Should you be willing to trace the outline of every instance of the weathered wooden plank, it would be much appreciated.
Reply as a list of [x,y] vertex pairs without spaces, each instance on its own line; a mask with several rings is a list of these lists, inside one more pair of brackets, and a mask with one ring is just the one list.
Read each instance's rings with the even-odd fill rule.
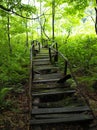
[[[34,80],[45,80],[52,79],[59,78],[59,79],[63,77],[62,74],[58,73],[50,73],[48,74],[42,74],[44,75],[40,74],[36,74]],[[39,72],[39,71],[38,70],[38,72]]]
[[50,79],[44,80],[46,79],[42,80],[38,80],[32,82],[34,83],[44,83],[51,82],[55,82],[59,80],[59,78],[54,78],[56,79]]
[[49,55],[45,56],[46,55],[40,56],[41,55],[37,56],[36,55],[35,59],[42,59],[43,58],[44,59],[48,59],[49,57]]
[[[68,118],[72,116],[76,116],[75,115],[74,113],[70,114],[65,114],[61,113],[63,114],[47,114],[43,115],[45,114],[41,115],[34,115],[34,118],[37,119],[51,119],[60,118],[64,118],[68,117]],[[78,114],[79,115],[77,112],[76,115]],[[79,113],[82,114],[84,113]],[[86,116],[88,115],[87,113]]]
[[[55,102],[56,101],[48,102],[47,100],[46,102],[43,103],[32,103],[33,106],[36,106],[40,108],[43,108],[44,109],[44,108],[59,108],[59,107],[66,107],[67,104],[61,102],[58,103],[57,101]],[[85,104],[83,104],[82,102],[79,102],[77,101],[72,103],[72,106],[81,106],[81,105],[85,105]],[[70,104],[70,103],[69,104]],[[70,105],[69,105],[70,106]]]
[[58,88],[62,89],[65,88],[70,89],[70,85],[68,84],[59,84],[55,82],[48,82],[50,83],[45,84],[47,83],[38,83],[40,84],[37,83],[33,84],[32,90],[37,90],[40,89],[38,90],[49,89],[53,89]]
[[33,62],[40,62],[49,61],[49,57],[47,60],[47,58],[45,59],[34,59]]
[[42,53],[37,54],[37,56],[49,56],[49,54],[48,53],[44,53],[40,52]]
[[77,92],[74,90],[65,90],[67,91],[62,90],[60,91],[55,91],[51,92],[53,91],[49,92],[45,92],[41,93],[42,92],[37,93],[33,93],[32,95],[33,97],[38,96],[38,97],[41,96],[46,96],[53,95],[66,94],[71,94]]
[[67,114],[69,115],[65,114],[67,115],[61,118],[55,118],[51,119],[53,118],[49,119],[34,119],[30,120],[30,125],[38,125],[47,124],[60,123],[67,123],[80,122],[87,122],[93,120],[93,116],[92,115],[80,114]]
[[35,70],[43,71],[44,70],[52,70],[50,69],[56,70],[54,69],[58,70],[59,68],[58,67],[50,66],[44,66],[46,67],[42,66],[38,66],[40,67],[36,67]]
[[77,106],[73,107],[75,106],[71,107],[73,106],[67,106],[67,107],[53,108],[44,108],[32,109],[31,115],[32,113],[33,115],[40,114],[48,114],[61,113],[68,113],[79,112],[90,111],[90,108],[87,106],[83,106],[75,107]]
[[37,66],[43,65],[47,65],[51,64],[48,60],[46,61],[42,61],[44,62],[38,61],[33,63],[34,66],[38,65]]
[[[40,89],[42,88],[38,89],[32,89],[32,92],[54,92],[57,91],[55,92],[59,91],[63,91],[72,90],[72,88],[66,88],[58,87],[60,88],[55,87],[57,88],[46,88]],[[46,87],[46,86],[45,85],[45,87]]]

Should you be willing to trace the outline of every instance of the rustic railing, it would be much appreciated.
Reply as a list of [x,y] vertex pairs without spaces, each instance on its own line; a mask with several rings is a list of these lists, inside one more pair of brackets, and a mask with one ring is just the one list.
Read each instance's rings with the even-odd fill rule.
[[68,75],[67,74],[67,69],[69,69],[69,72],[72,78],[75,82],[76,86],[76,88],[81,96],[82,96],[85,101],[90,108],[91,111],[94,118],[95,118],[95,116],[93,112],[87,97],[85,96],[87,95],[84,95],[83,91],[82,91],[78,82],[76,78],[73,73],[71,65],[66,57],[59,51],[58,50],[58,44],[54,42],[50,47],[49,45],[49,55],[51,63],[55,63],[58,62],[59,56],[64,60],[64,76]]
[[40,53],[40,42],[36,41],[38,40],[34,40],[30,43],[32,44],[31,50],[32,48],[33,56],[35,56],[39,51]]
[[30,72],[29,85],[29,112],[30,110],[29,114],[29,118],[31,116],[32,104],[32,98],[31,94],[32,90],[31,91],[32,87],[32,81],[34,77],[34,71],[33,62],[33,58],[40,50],[40,43],[37,41],[35,40],[31,42],[30,55]]
[[64,75],[68,74],[67,73],[68,61],[68,59],[59,51],[58,50],[58,45],[55,41],[50,47],[49,45],[49,55],[51,63],[55,63],[58,62],[58,61],[60,55],[64,61]]

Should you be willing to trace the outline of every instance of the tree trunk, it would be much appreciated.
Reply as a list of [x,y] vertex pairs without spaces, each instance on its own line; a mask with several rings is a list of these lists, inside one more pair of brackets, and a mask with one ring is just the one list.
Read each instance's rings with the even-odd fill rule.
[[[95,31],[97,35],[97,9],[95,6],[95,16],[96,14],[95,19]],[[97,0],[96,1],[96,5],[97,7]]]
[[95,31],[97,35],[97,8],[95,8],[96,17],[95,18]]
[[8,39],[9,51],[11,55],[12,53],[12,49],[10,39],[10,19],[8,14],[7,21],[7,31]]
[[27,22],[28,22],[26,18],[26,46],[26,47],[30,46],[28,44],[28,30],[27,32],[28,27],[28,23]]
[[54,24],[55,12],[55,0],[52,0],[52,40],[53,42],[55,37],[54,30]]
[[[41,38],[41,43],[43,46],[43,37],[42,24],[42,20],[40,16],[40,28]],[[42,4],[41,0],[40,1],[40,15],[42,14]]]

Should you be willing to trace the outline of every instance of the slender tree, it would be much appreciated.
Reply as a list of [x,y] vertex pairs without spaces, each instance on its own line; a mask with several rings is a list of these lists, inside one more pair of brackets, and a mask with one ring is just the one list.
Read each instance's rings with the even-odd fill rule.
[[[95,31],[97,35],[97,8],[96,6],[95,9],[95,16],[96,14],[95,19]],[[97,7],[97,0],[96,1],[96,5]]]
[[[8,42],[9,49],[10,55],[12,52],[11,41],[10,34],[11,36],[10,31],[10,26],[11,28],[10,21],[10,14],[7,14],[7,30]],[[11,7],[10,6],[10,2],[9,4],[8,0],[6,0],[7,8]]]
[[55,25],[54,27],[55,19],[55,0],[52,0],[52,41],[54,41],[55,36],[53,35],[55,35],[54,31],[56,31],[54,29]]

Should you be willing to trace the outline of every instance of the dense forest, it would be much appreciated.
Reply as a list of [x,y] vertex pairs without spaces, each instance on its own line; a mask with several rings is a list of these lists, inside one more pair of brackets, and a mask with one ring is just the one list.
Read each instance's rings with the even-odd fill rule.
[[[54,41],[58,43],[58,47],[61,52],[69,59],[71,66],[75,76],[76,76],[78,81],[83,88],[82,89],[86,91],[87,95],[90,99],[91,105],[96,112],[97,102],[96,94],[97,90],[97,32],[97,0],[39,0],[1,0],[0,3],[0,62],[0,109],[1,113],[0,122],[0,127],[3,129],[5,123],[7,127],[9,125],[4,122],[10,122],[12,126],[17,126],[17,122],[24,126],[23,122],[18,122],[18,116],[16,123],[10,117],[5,119],[7,111],[9,115],[17,115],[20,111],[19,101],[21,98],[21,94],[24,95],[24,99],[22,101],[26,100],[28,94],[24,91],[28,89],[30,69],[30,49],[32,40],[38,40],[41,44],[45,44],[44,41],[48,41],[48,44],[52,44]],[[62,70],[63,62],[59,58],[59,65]]]

